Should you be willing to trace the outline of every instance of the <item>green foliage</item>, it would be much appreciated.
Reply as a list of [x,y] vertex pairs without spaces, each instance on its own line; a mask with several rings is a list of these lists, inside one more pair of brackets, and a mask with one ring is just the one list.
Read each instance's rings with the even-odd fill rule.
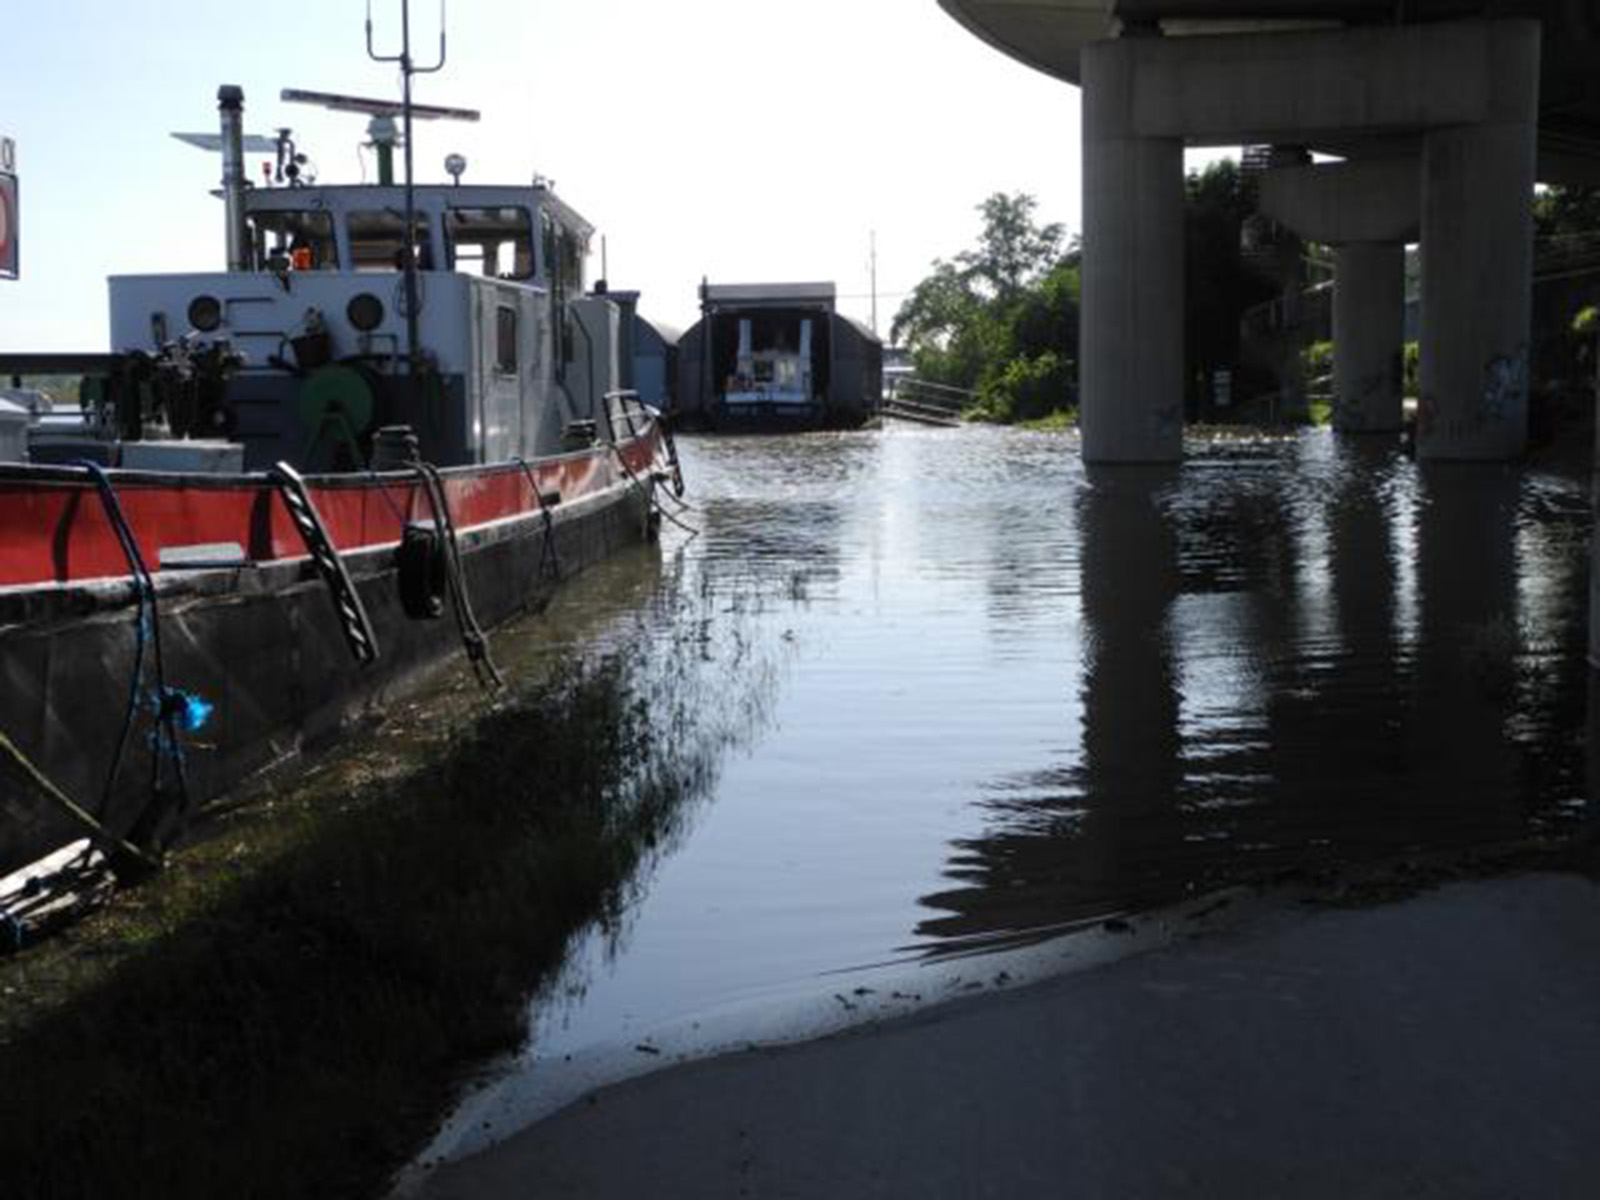
[[1217,369],[1235,369],[1239,359],[1241,317],[1247,308],[1271,298],[1276,284],[1245,260],[1241,252],[1241,227],[1255,209],[1237,162],[1223,159],[1187,176],[1186,187],[1185,357],[1186,379],[1209,380]]
[[[938,261],[900,307],[891,326],[891,339],[909,348],[917,373],[926,380],[977,391],[979,399],[971,415],[995,421],[1032,421],[1054,411],[1075,407],[1081,298],[1080,253],[1058,224],[1036,225],[1034,199],[1028,195],[995,193],[979,206],[982,224],[975,248]],[[1223,160],[1187,179],[1186,346],[1190,379],[1209,379],[1218,368],[1238,372],[1239,321],[1244,309],[1269,297],[1275,288],[1240,255],[1240,230],[1253,208],[1237,163]]]
[[1405,343],[1403,350],[1403,395],[1411,397],[1420,397],[1420,352],[1419,343],[1413,340]]
[[1078,356],[1079,318],[1081,299],[1081,271],[1077,256],[1073,256],[1058,263],[1031,288],[1021,293],[1010,309],[1010,335],[1016,353],[1031,358],[1051,351],[1063,359],[1076,360]]
[[0,1005],[0,1196],[339,1197],[388,1195],[390,1174],[425,1142],[468,1069],[526,1037],[527,994],[559,967],[571,939],[592,922],[614,929],[638,870],[675,837],[690,805],[715,777],[718,733],[698,733],[687,658],[654,683],[633,661],[613,655],[567,669],[456,734],[437,761],[362,786],[337,775],[299,790],[269,789],[263,812],[240,809],[208,840],[183,852],[166,875],[108,906],[106,935],[36,947],[8,964],[7,996],[60,961],[80,975],[58,1002],[19,1017]]
[[1583,308],[1574,316],[1571,327],[1573,332],[1580,335],[1590,335],[1600,333],[1600,306],[1588,305]]
[[986,295],[1003,303],[1016,299],[1023,289],[1054,264],[1060,257],[1064,228],[1059,222],[1040,227],[1034,224],[1033,214],[1038,204],[1033,197],[1020,193],[1009,196],[995,192],[978,207],[983,219],[983,229],[977,249],[964,252],[956,258],[969,277],[980,282]]
[[1036,357],[1018,357],[1007,362],[1003,368],[984,381],[979,391],[978,404],[972,415],[979,418],[1005,423],[1037,420],[1072,405],[1075,394],[1075,364],[1048,350]]
[[891,339],[910,348],[917,374],[927,380],[980,392],[979,417],[1012,421],[1050,398],[1053,405],[1071,403],[1078,340],[1079,272],[1075,250],[1063,255],[1064,230],[1060,224],[1035,225],[1036,202],[1030,195],[995,193],[978,207],[983,222],[976,247],[947,260],[936,260],[931,274],[921,281],[898,310],[891,329]]
[[1302,351],[1302,367],[1307,378],[1314,379],[1328,375],[1333,370],[1333,341],[1318,341],[1310,344]]
[[1076,428],[1078,424],[1078,411],[1075,407],[1055,410],[1040,418],[1021,422],[1022,427],[1035,432],[1061,432]]
[[1536,234],[1540,239],[1549,240],[1600,233],[1600,188],[1552,186],[1538,190],[1533,201]]

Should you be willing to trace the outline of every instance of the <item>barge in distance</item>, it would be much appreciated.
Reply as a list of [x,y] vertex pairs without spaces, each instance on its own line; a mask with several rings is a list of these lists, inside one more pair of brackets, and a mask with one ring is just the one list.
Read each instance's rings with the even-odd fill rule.
[[678,347],[678,385],[673,422],[687,428],[730,430],[783,430],[861,427],[876,418],[882,391],[882,343],[867,327],[836,310],[836,287],[831,283],[706,284],[701,285],[701,318],[681,337]]

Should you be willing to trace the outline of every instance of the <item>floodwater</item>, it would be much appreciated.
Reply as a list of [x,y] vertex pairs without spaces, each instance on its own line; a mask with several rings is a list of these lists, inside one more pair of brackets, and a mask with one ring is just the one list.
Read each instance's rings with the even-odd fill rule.
[[1585,479],[1526,467],[1418,467],[1388,446],[1326,434],[1193,443],[1181,468],[1085,469],[1071,435],[894,426],[848,435],[682,439],[694,538],[668,525],[659,556],[632,556],[576,582],[560,604],[579,609],[605,598],[637,609],[653,632],[641,655],[698,656],[699,701],[673,717],[679,735],[701,722],[721,729],[691,812],[634,887],[627,904],[582,938],[563,977],[532,1003],[529,1046],[458,1114],[436,1151],[465,1152],[617,1072],[614,1063],[672,1054],[671,1032],[716,1027],[723,1045],[763,1028],[760,1014],[807,995],[849,1009],[858,982],[943,968],[1229,884],[1414,852],[1496,843],[1587,821],[1585,616],[1590,515]]

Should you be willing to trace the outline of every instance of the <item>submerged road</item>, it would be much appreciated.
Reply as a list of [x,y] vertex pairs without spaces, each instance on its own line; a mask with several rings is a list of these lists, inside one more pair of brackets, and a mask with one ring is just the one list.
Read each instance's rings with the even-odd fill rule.
[[[668,530],[658,560],[608,564],[569,588],[538,628],[624,597],[652,632],[630,642],[656,718],[692,769],[673,831],[631,884],[625,906],[576,940],[560,973],[530,1001],[527,1042],[466,1091],[418,1160],[436,1195],[1087,1195],[1557,1195],[1600,1161],[1580,1132],[1600,1096],[1595,888],[1566,878],[1464,887],[1389,909],[1184,918],[1173,907],[1262,879],[1347,877],[1353,868],[1566,836],[1592,824],[1594,690],[1584,654],[1591,517],[1586,476],[1551,466],[1428,469],[1385,445],[1316,433],[1195,440],[1179,468],[1086,470],[1071,436],[901,427],[817,437],[683,439],[698,537]],[[716,1060],[719,1050],[829,1035],[852,1022],[864,1031]],[[689,1058],[705,1061],[629,1084],[624,1079]],[[1036,969],[1005,957],[1051,948]],[[1233,932],[1194,941],[1197,925]]]
[[1461,885],[1381,908],[1278,912],[1223,933],[1016,991],[943,1005],[923,1015],[789,1048],[744,1053],[670,1070],[603,1091],[477,1156],[439,1168],[420,1193],[428,1197],[855,1197],[1009,1196],[1589,1197],[1600,1174],[1600,1002],[1600,885],[1578,876],[1534,875]]

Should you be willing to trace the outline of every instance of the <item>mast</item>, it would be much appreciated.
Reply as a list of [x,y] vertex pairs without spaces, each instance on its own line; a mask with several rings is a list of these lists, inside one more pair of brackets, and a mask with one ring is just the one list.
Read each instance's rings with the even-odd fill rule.
[[406,306],[407,357],[413,392],[420,403],[420,362],[418,344],[418,298],[415,235],[415,209],[412,134],[413,128],[412,75],[435,73],[443,68],[446,58],[445,19],[445,0],[440,0],[440,30],[438,60],[430,66],[418,67],[412,57],[410,38],[409,0],[400,0],[402,30],[401,47],[399,55],[379,55],[374,48],[371,4],[368,0],[366,23],[367,52],[373,61],[399,64],[402,76],[402,134],[404,145],[404,194],[403,263]]

